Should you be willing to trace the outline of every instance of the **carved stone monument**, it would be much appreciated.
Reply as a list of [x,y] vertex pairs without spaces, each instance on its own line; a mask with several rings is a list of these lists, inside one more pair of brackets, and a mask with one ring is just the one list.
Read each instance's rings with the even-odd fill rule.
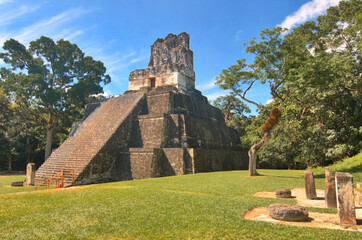
[[28,163],[26,171],[26,184],[27,186],[32,185],[36,184],[35,183],[35,179],[36,167],[34,163]]
[[317,197],[316,193],[314,177],[313,172],[309,171],[304,171],[305,187],[306,195],[307,199],[317,199]]
[[336,184],[337,199],[338,211],[338,215],[340,220],[340,224],[348,224],[355,225],[357,224],[356,219],[355,205],[353,183],[353,178],[351,174],[347,173],[340,172],[336,172],[335,174]]
[[327,207],[330,208],[337,208],[336,191],[335,179],[331,173],[330,172],[328,167],[325,167],[325,202]]

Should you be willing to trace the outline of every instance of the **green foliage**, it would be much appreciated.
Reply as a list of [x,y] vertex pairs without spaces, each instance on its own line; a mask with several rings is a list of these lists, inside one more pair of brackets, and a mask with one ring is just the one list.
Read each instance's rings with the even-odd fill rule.
[[[247,220],[243,219],[243,214],[254,207],[265,206],[278,202],[296,204],[296,199],[284,199],[262,198],[251,196],[257,191],[273,191],[282,188],[304,187],[303,171],[267,170],[259,170],[265,176],[249,178],[246,171],[218,172],[149,179],[82,186],[63,190],[54,190],[23,194],[0,194],[1,207],[0,212],[0,233],[0,239],[179,239],[268,239],[272,238],[287,239],[359,239],[361,233],[339,230],[298,227]],[[324,179],[316,179],[316,188],[324,188]],[[313,211],[324,211],[315,207]]]
[[[279,28],[262,30],[259,39],[251,39],[245,52],[255,54],[254,62],[250,64],[246,63],[245,59],[238,60],[236,64],[227,69],[222,71],[216,82],[221,88],[234,90],[235,95],[246,102],[257,105],[260,109],[259,116],[250,118],[250,126],[245,127],[246,134],[241,137],[244,147],[250,147],[263,137],[260,129],[267,118],[266,109],[270,109],[278,104],[282,103],[282,118],[279,124],[271,131],[271,137],[258,153],[259,167],[276,168],[297,168],[305,166],[323,166],[356,154],[362,149],[362,81],[360,73],[362,72],[361,61],[361,38],[360,33],[362,5],[359,0],[341,1],[338,6],[329,8],[326,14],[318,17],[316,21],[310,21],[292,30],[284,36],[280,35],[283,30]],[[269,83],[271,93],[276,101],[270,105],[263,105],[246,98],[246,94],[257,80],[262,83]]]
[[[19,128],[18,141],[21,137],[26,138],[26,161],[31,161],[30,154],[43,149],[45,144],[46,157],[51,153],[52,143],[55,147],[64,140],[73,121],[81,119],[82,110],[86,104],[94,99],[94,95],[104,92],[100,84],[106,84],[110,82],[110,76],[105,74],[106,70],[102,62],[94,60],[91,56],[85,56],[78,46],[62,39],[56,42],[49,38],[43,37],[31,42],[28,48],[13,39],[7,40],[2,48],[6,51],[0,54],[0,58],[7,64],[8,68],[0,68],[0,87],[13,106],[13,114],[24,124],[24,128]],[[52,140],[53,134],[55,141]]]

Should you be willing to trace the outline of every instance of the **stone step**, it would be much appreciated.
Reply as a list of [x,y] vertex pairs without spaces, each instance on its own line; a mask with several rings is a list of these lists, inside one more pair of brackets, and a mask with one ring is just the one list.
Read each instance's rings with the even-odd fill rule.
[[101,104],[80,126],[73,136],[68,138],[59,148],[55,150],[52,154],[36,172],[36,179],[42,179],[46,176],[52,175],[63,170],[74,170],[77,177],[92,160],[112,136],[119,127],[120,125],[127,117],[142,98],[144,94],[125,94],[119,97],[111,98]]

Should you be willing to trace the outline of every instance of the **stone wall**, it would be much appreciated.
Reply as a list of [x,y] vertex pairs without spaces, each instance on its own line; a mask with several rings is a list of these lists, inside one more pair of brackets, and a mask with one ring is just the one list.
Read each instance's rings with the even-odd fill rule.
[[193,52],[189,48],[189,37],[187,33],[184,32],[178,35],[170,34],[164,39],[159,38],[155,42],[151,47],[151,54],[150,61],[148,65],[149,68],[154,67],[159,67],[170,64],[184,65],[187,68],[193,70]]

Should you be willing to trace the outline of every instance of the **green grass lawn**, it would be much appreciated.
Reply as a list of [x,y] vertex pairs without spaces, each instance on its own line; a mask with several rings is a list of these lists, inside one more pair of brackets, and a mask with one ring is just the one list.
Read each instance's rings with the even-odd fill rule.
[[[267,206],[272,203],[279,202],[295,204],[295,199],[274,199],[253,197],[252,194],[259,191],[273,191],[277,189],[286,188],[304,187],[303,171],[271,170],[257,170],[265,176],[255,177],[247,177],[247,171],[218,172],[130,181],[118,182],[85,186],[64,190],[53,190],[33,192],[24,194],[16,194],[4,191],[5,187],[0,187],[0,239],[270,239],[362,239],[362,234],[348,231],[289,226],[248,220],[244,220],[242,215],[250,209],[259,206]],[[324,188],[324,179],[320,178],[316,180],[316,188]],[[6,177],[2,177],[0,182],[11,181]]]

